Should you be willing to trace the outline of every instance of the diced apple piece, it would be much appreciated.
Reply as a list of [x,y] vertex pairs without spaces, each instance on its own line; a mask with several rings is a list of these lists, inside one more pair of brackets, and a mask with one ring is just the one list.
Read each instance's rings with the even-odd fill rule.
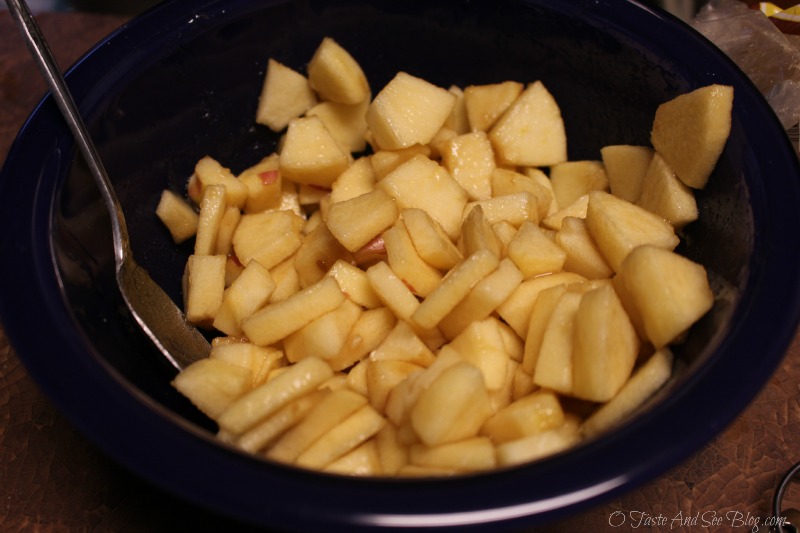
[[344,299],[338,307],[314,319],[296,331],[291,333],[282,340],[288,361],[293,363],[311,355],[327,360],[331,359],[338,355],[343,348],[348,337],[349,332],[362,313],[362,308],[350,300]]
[[198,225],[198,215],[195,211],[192,206],[181,197],[170,190],[163,190],[155,213],[168,229],[173,240],[178,245],[196,234]]
[[458,136],[451,140],[441,155],[443,164],[453,178],[467,193],[471,200],[484,200],[492,197],[491,176],[496,166],[492,146],[485,132],[477,131]]
[[275,289],[276,285],[268,270],[256,261],[250,261],[236,280],[224,291],[222,302],[213,322],[213,326],[220,331],[228,335],[235,336],[242,334],[241,323],[244,319],[268,303],[270,296]]
[[237,178],[247,187],[248,193],[243,209],[247,213],[256,213],[271,209],[277,208],[280,204],[283,191],[281,175],[279,169],[279,155],[271,154],[255,165],[246,169]]
[[326,223],[322,222],[303,238],[302,244],[295,255],[295,267],[298,271],[301,287],[305,288],[320,280],[337,261],[353,262],[353,256],[333,235]]
[[490,470],[496,466],[494,446],[489,438],[483,437],[473,437],[462,440],[433,446],[428,446],[421,444],[412,445],[409,450],[409,459],[412,464],[419,466],[426,467],[452,469],[464,472],[476,472]]
[[488,131],[498,119],[516,100],[525,88],[521,83],[514,81],[506,81],[499,83],[467,86],[464,90],[464,103],[469,124],[472,131]]
[[296,464],[303,467],[315,469],[323,468],[329,464],[362,444],[379,432],[387,421],[369,405],[365,405],[353,413],[321,436],[296,458]]
[[[234,443],[240,448],[251,453],[256,453],[266,448],[287,431],[303,420],[313,407],[329,395],[331,391],[324,389],[318,389],[302,395],[287,402],[268,416],[234,439]],[[288,371],[288,367],[284,367],[279,374]],[[220,430],[220,434],[226,434],[226,430]]]
[[376,180],[376,176],[372,166],[370,156],[362,156],[355,160],[346,170],[342,172],[332,184],[331,193],[331,204],[348,200],[372,191],[375,187]]
[[590,279],[602,279],[612,277],[614,272],[599,249],[588,229],[585,219],[573,217],[564,217],[561,227],[556,234],[555,241],[567,254],[563,266],[564,271],[574,272]]
[[214,247],[214,254],[221,255],[229,255],[232,250],[232,238],[234,234],[242,215],[241,209],[234,207],[227,207],[224,211],[222,216],[220,222]]
[[573,373],[574,365],[573,360],[575,319],[583,294],[567,290],[558,300],[551,313],[541,341],[535,369],[533,373],[534,383],[540,386],[568,395],[572,394],[573,386]]
[[633,326],[612,286],[607,284],[583,294],[575,319],[573,362],[573,381],[572,394],[576,397],[595,402],[605,402],[613,398],[629,378],[639,351],[639,340]]
[[301,116],[316,103],[316,97],[305,76],[275,60],[270,58],[268,62],[267,69],[258,104],[256,115],[256,122],[266,126],[277,132],[283,130],[293,118]]
[[266,454],[267,458],[287,463],[291,463],[316,440],[359,409],[367,404],[367,400],[364,396],[347,389],[340,389],[329,394],[313,407],[300,422],[285,433],[270,447]]
[[668,250],[674,249],[679,241],[672,226],[664,219],[636,205],[615,197],[607,192],[595,191],[589,194],[586,219],[587,225],[592,236],[611,267],[618,272],[624,259],[632,250],[641,245],[648,244]]
[[543,289],[537,296],[531,308],[529,315],[530,319],[527,328],[522,365],[523,370],[533,376],[536,370],[539,355],[543,339],[548,329],[548,325],[553,312],[561,298],[567,291],[566,284],[556,284]]
[[643,180],[641,194],[636,204],[662,217],[676,228],[681,228],[687,224],[698,219],[698,210],[693,189],[684,184],[675,174],[660,155],[656,152]]
[[482,250],[491,252],[498,257],[502,255],[504,247],[502,242],[495,232],[490,222],[485,218],[483,206],[479,204],[472,207],[469,211],[463,222],[460,236],[458,242],[458,246],[464,256],[468,256],[475,252]]
[[200,189],[198,197],[202,198],[206,188],[211,185],[225,185],[226,206],[244,207],[248,192],[247,187],[235,177],[228,168],[224,167],[216,160],[209,156],[205,156],[198,161],[195,166],[194,175],[196,180],[200,185]]
[[238,398],[248,391],[252,385],[252,370],[218,359],[205,358],[191,364],[181,371],[172,381],[172,385],[192,402],[199,410],[214,420],[222,413]]
[[316,389],[317,386],[333,375],[329,365],[319,358],[309,357],[293,365],[288,366],[276,377],[253,389],[233,402],[217,419],[221,429],[228,431],[234,434],[241,434],[294,400]]
[[615,397],[595,411],[580,427],[581,434],[585,437],[592,437],[610,429],[624,421],[628,417],[659,389],[663,386],[672,374],[673,356],[670,350],[666,348],[658,350],[640,367],[636,369],[630,378]]
[[427,145],[422,145],[416,144],[405,148],[394,150],[380,150],[374,153],[370,158],[374,172],[379,180],[386,176],[402,164],[417,155],[422,155],[430,158],[432,154],[431,148]]
[[474,286],[460,304],[444,317],[438,325],[447,338],[454,338],[472,323],[485,319],[513,293],[523,280],[523,275],[510,259],[504,258],[499,264],[496,270],[488,275]]
[[[397,320],[393,313],[386,307],[380,307],[362,312],[358,319],[352,327],[339,353],[327,361],[336,372],[352,367],[356,368],[360,365],[352,366],[365,359],[369,353],[378,348],[396,324]],[[351,386],[350,378],[356,379],[356,375],[351,368],[348,377],[348,382]],[[366,396],[366,384],[362,393]]]
[[542,220],[542,226],[556,231],[560,230],[565,218],[570,217],[585,219],[587,214],[589,199],[589,194],[580,197],[571,204],[552,213]]
[[370,267],[366,271],[366,275],[373,289],[383,303],[400,319],[408,321],[419,306],[419,301],[410,290],[403,282],[392,270],[386,262],[380,262]]
[[252,374],[252,386],[257,386],[264,382],[268,373],[274,369],[282,367],[285,361],[283,351],[268,347],[260,347],[247,342],[229,342],[213,345],[209,354],[210,358],[219,359],[250,370]]
[[306,112],[304,116],[316,116],[320,118],[331,135],[343,148],[347,152],[361,152],[365,150],[366,146],[365,136],[367,129],[365,117],[366,110],[369,104],[369,99],[365,98],[362,102],[351,105],[328,101],[317,104]]
[[392,197],[379,188],[370,192],[342,202],[331,204],[326,222],[330,231],[343,246],[351,252],[356,252],[389,227],[395,222],[399,215],[398,205]]
[[498,411],[487,420],[481,430],[481,434],[490,437],[495,444],[511,441],[560,426],[564,421],[564,413],[557,395],[551,391],[541,390],[532,393],[512,403]]
[[397,429],[393,424],[387,423],[375,436],[375,442],[378,450],[378,454],[381,465],[382,471],[385,475],[392,475],[397,473],[399,469],[408,463],[408,448],[399,442],[397,436]]
[[502,196],[522,192],[528,192],[536,197],[538,206],[538,220],[544,219],[550,212],[551,205],[554,200],[553,190],[548,177],[537,169],[529,169],[529,171],[537,170],[543,177],[544,182],[533,178],[527,175],[504,168],[496,168],[492,174],[491,180],[492,194],[495,196]]
[[464,208],[467,202],[467,194],[449,174],[446,170],[437,163],[422,155],[416,155],[398,167],[378,183],[379,188],[395,198],[400,209],[419,208],[427,212],[445,231],[451,239],[457,237],[460,229]]
[[407,284],[414,294],[424,297],[431,293],[439,284],[443,276],[440,271],[425,262],[418,254],[403,220],[401,219],[383,233],[388,263],[394,272]]
[[423,328],[432,328],[461,302],[475,284],[497,268],[499,261],[496,255],[487,250],[479,250],[448,272],[436,289],[428,295],[414,312],[411,318],[414,322]]
[[334,181],[351,163],[349,152],[345,152],[318,116],[308,116],[290,120],[280,154],[280,169],[284,177],[297,183],[329,188]]
[[609,145],[600,149],[601,157],[607,173],[610,191],[614,195],[630,202],[636,202],[641,194],[642,182],[655,152],[650,146],[626,145]]
[[540,80],[528,86],[501,117],[496,122],[489,132],[489,136],[500,163],[506,165],[529,166],[550,166],[567,160],[567,143],[564,125],[560,110],[556,101]]
[[651,141],[654,148],[687,186],[694,188],[704,187],[723,150],[730,132],[733,101],[733,86],[714,84],[682,94],[667,102],[663,103],[657,108],[652,128]]
[[406,379],[411,374],[423,370],[423,367],[407,361],[397,360],[378,360],[370,359],[370,363],[366,366],[366,375],[368,398],[371,406],[379,412],[383,411],[389,394],[398,384]]
[[540,292],[552,286],[577,282],[586,279],[579,275],[571,272],[560,272],[537,277],[523,281],[514,291],[497,309],[498,314],[508,323],[521,338],[525,339],[527,335],[532,308]]
[[423,443],[429,446],[435,446],[476,436],[479,430],[490,414],[489,398],[480,370],[465,362],[461,362],[446,368],[420,395],[409,414],[412,427]]
[[191,255],[187,261],[184,276],[184,292],[185,296],[184,309],[187,321],[202,327],[210,327],[222,303],[224,290],[226,257],[214,255]]
[[642,321],[648,340],[657,348],[665,346],[686,330],[712,307],[714,302],[714,295],[710,288],[706,271],[704,267],[674,252],[657,247],[644,245],[635,249],[623,263],[619,274],[620,280],[631,299]]
[[517,227],[521,226],[524,222],[528,221],[538,224],[538,200],[534,195],[528,192],[519,192],[506,195],[498,196],[493,197],[487,200],[481,200],[468,203],[465,208],[466,212],[474,208],[474,206],[479,205],[483,208],[484,214],[487,220],[491,225],[501,221],[506,221]]
[[222,219],[224,215],[226,206],[226,200],[225,187],[221,185],[209,185],[204,190],[200,206],[194,251],[195,255],[214,255],[216,246],[217,237]]
[[463,259],[462,254],[452,242],[442,227],[422,209],[410,208],[401,211],[401,215],[416,250],[422,259],[433,267],[442,270],[448,270],[454,266]]
[[242,330],[252,343],[264,346],[275,343],[301,328],[310,322],[339,306],[345,298],[334,278],[325,277],[315,284],[279,302],[270,304],[253,314],[242,322]]
[[293,294],[301,290],[298,273],[294,266],[294,256],[291,256],[269,270],[270,274],[274,281],[276,286],[270,297],[269,303],[276,303],[284,300]]
[[441,350],[447,349],[456,351],[462,359],[480,370],[483,375],[485,385],[488,391],[495,391],[501,388],[505,382],[509,357],[506,351],[502,336],[499,329],[497,320],[491,318],[472,323],[448,344],[444,346]]
[[363,443],[344,455],[328,464],[322,471],[336,474],[363,477],[374,476],[381,476],[383,473],[381,462],[376,441],[372,439]]
[[515,236],[509,243],[507,247],[507,255],[512,260],[522,273],[525,280],[542,274],[561,271],[568,254],[561,247],[546,236],[539,226],[531,222],[525,222],[520,227]]
[[327,274],[335,279],[343,292],[347,297],[363,307],[370,309],[381,306],[381,301],[375,293],[370,284],[364,271],[342,259],[338,259],[328,271]]
[[370,91],[366,76],[358,63],[349,52],[330,37],[325,37],[315,52],[307,67],[310,85],[320,96],[323,100],[352,105],[368,100]]
[[554,165],[550,170],[550,178],[557,205],[561,208],[568,206],[580,197],[594,190],[607,190],[609,185],[607,174],[602,162],[587,160],[568,161]]
[[372,361],[392,360],[409,362],[422,367],[429,367],[435,359],[435,355],[419,337],[409,323],[403,320],[399,320],[394,327],[383,340],[380,345],[371,352],[369,356]]
[[452,110],[449,116],[445,122],[443,128],[448,128],[457,135],[463,134],[470,131],[470,126],[465,103],[464,91],[456,85],[452,85],[447,90],[454,95],[456,99]]
[[537,460],[563,451],[573,446],[580,440],[579,423],[574,417],[568,417],[561,426],[525,437],[504,443],[496,448],[498,465],[503,466],[511,466]]
[[430,142],[448,118],[455,104],[456,97],[447,90],[404,72],[399,72],[375,97],[368,109],[366,119],[370,131],[381,148],[393,150],[407,147],[416,144],[424,145]]
[[252,260],[256,260],[266,268],[270,269],[295,253],[302,244],[302,240],[297,216],[288,211],[268,211],[263,213],[253,214],[246,214],[242,216],[232,239],[233,249],[240,262],[245,266]]

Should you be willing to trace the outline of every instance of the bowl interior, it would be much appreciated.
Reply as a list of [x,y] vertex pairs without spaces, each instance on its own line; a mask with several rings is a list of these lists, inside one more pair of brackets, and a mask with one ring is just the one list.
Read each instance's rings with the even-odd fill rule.
[[[656,106],[678,94],[711,83],[730,83],[737,91],[731,138],[707,188],[697,194],[701,218],[683,231],[680,252],[707,266],[718,300],[713,310],[696,326],[678,352],[684,370],[666,390],[670,398],[652,404],[669,403],[725,355],[721,349],[738,325],[742,299],[751,286],[753,259],[759,250],[760,182],[764,178],[748,122],[765,117],[766,107],[731,64],[676,20],[632,3],[607,2],[409,2],[375,5],[365,2],[261,2],[245,0],[202,4],[178,1],[165,4],[114,36],[74,69],[69,77],[126,214],[135,256],[177,303],[181,301],[180,278],[192,244],[175,246],[153,211],[164,187],[182,193],[198,158],[210,154],[237,173],[275,150],[279,136],[254,123],[255,108],[268,57],[302,71],[323,37],[332,36],[360,62],[375,94],[401,69],[444,87],[517,80],[525,83],[542,80],[559,103],[566,124],[570,160],[600,159],[600,147],[611,144],[647,144]],[[187,426],[194,437],[215,427],[169,386],[174,372],[158,355],[128,317],[115,286],[107,215],[81,158],[65,157],[58,165],[58,180],[52,184],[52,254],[67,307],[91,357],[158,415]],[[761,130],[772,132],[777,122],[768,116]],[[673,458],[690,452],[684,449],[667,453]],[[756,103],[743,111],[739,102]],[[774,369],[779,353],[766,365]]]

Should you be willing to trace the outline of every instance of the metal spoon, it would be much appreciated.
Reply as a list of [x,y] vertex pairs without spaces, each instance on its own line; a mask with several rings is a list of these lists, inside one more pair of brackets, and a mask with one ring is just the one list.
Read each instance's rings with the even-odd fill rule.
[[138,265],[132,255],[126,223],[121,207],[95,146],[88,132],[43,34],[24,0],[6,0],[8,7],[44,77],[58,106],[79,146],[99,189],[111,219],[117,284],[124,299],[133,316],[144,331],[167,359],[176,369],[181,370],[196,360],[206,357],[211,349],[209,343],[199,331],[187,322],[184,315],[167,294],[153,281],[144,268]]

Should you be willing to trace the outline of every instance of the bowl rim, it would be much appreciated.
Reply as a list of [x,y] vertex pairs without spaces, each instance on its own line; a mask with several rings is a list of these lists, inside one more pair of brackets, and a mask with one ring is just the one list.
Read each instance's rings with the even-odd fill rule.
[[[49,244],[53,195],[42,175],[68,167],[74,145],[49,95],[36,106],[10,149],[0,177],[0,198],[22,194],[22,185],[12,186],[13,178],[38,169],[37,187],[26,189],[28,196],[0,214],[0,248],[4,257],[19,256],[24,260],[0,262],[0,317],[18,356],[43,391],[89,440],[135,474],[186,500],[262,526],[308,529],[322,526],[354,528],[518,525],[550,520],[589,506],[634,487],[677,464],[723,430],[757,394],[779,364],[800,323],[800,263],[794,228],[800,226],[798,212],[781,213],[766,206],[793,198],[800,203],[800,179],[788,180],[786,189],[773,190],[760,183],[747,183],[754,201],[754,217],[761,221],[742,299],[718,348],[735,355],[700,368],[677,393],[616,431],[541,462],[486,474],[439,480],[366,480],[307,472],[262,461],[226,447],[188,423],[179,423],[148,397],[128,393],[119,383],[125,380],[101,361],[74,323],[54,273],[53,252]],[[720,69],[708,75],[736,86],[735,117],[763,132],[753,149],[771,146],[769,169],[789,169],[795,177],[800,176],[797,157],[764,99],[730,60],[694,31],[667,13],[635,3],[583,2],[549,4],[542,0],[529,2],[567,13],[589,10],[600,20],[610,21],[603,11],[612,12],[614,28],[651,18],[664,22],[650,38],[672,43],[683,55],[692,50],[714,58]],[[163,23],[189,31],[186,9],[225,21],[235,9],[230,6],[250,6],[253,1],[205,1],[202,5],[186,0],[173,0],[149,10],[106,37],[70,68],[67,77],[75,87],[78,102],[91,100],[91,69],[153,37],[152,28]],[[156,433],[174,449],[144,454],[134,444],[151,445],[141,436]],[[272,505],[265,510],[262,496],[251,489],[260,485],[281,487],[269,495]],[[680,420],[688,405],[695,411],[695,418],[708,421],[700,428]],[[31,335],[30,319],[33,315],[53,335]],[[231,475],[251,490],[249,499],[230,487]],[[566,478],[558,474],[579,465],[586,476]],[[17,217],[27,209],[30,227],[22,230]],[[548,480],[546,490],[529,482],[534,475]],[[754,331],[752,318],[755,312],[767,330]],[[213,462],[215,469],[193,473],[192,467]],[[754,123],[771,114],[773,124]],[[299,500],[314,513],[296,509]],[[56,348],[60,357],[42,357]],[[664,427],[663,418],[675,421],[675,426]],[[597,464],[596,454],[603,454],[603,464]],[[642,460],[631,466],[631,457]],[[718,387],[720,394],[707,394]],[[125,60],[136,61],[136,53]]]

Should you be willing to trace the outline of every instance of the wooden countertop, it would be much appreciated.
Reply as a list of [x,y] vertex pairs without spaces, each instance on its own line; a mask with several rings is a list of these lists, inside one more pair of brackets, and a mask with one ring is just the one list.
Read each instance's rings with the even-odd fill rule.
[[[5,531],[229,531],[245,529],[160,491],[118,466],[75,431],[38,389],[15,354],[0,325],[0,530]],[[727,521],[710,530],[699,525],[680,529],[672,519],[700,515],[759,517],[762,521],[771,515],[770,504],[774,488],[785,471],[800,458],[800,336],[796,336],[781,367],[750,407],[718,437],[684,463],[663,476],[598,507],[548,527],[546,531],[625,531],[638,528],[631,518],[666,516],[666,522],[655,528],[640,522],[639,527],[659,531],[750,531],[744,524]],[[0,12],[0,161],[4,158],[17,132],[46,89],[7,12]],[[125,18],[74,13],[47,13],[37,17],[62,67],[69,65],[92,45],[124,22]],[[800,490],[791,489],[785,499],[786,507],[800,507]],[[621,511],[628,518],[623,525],[613,523]]]

